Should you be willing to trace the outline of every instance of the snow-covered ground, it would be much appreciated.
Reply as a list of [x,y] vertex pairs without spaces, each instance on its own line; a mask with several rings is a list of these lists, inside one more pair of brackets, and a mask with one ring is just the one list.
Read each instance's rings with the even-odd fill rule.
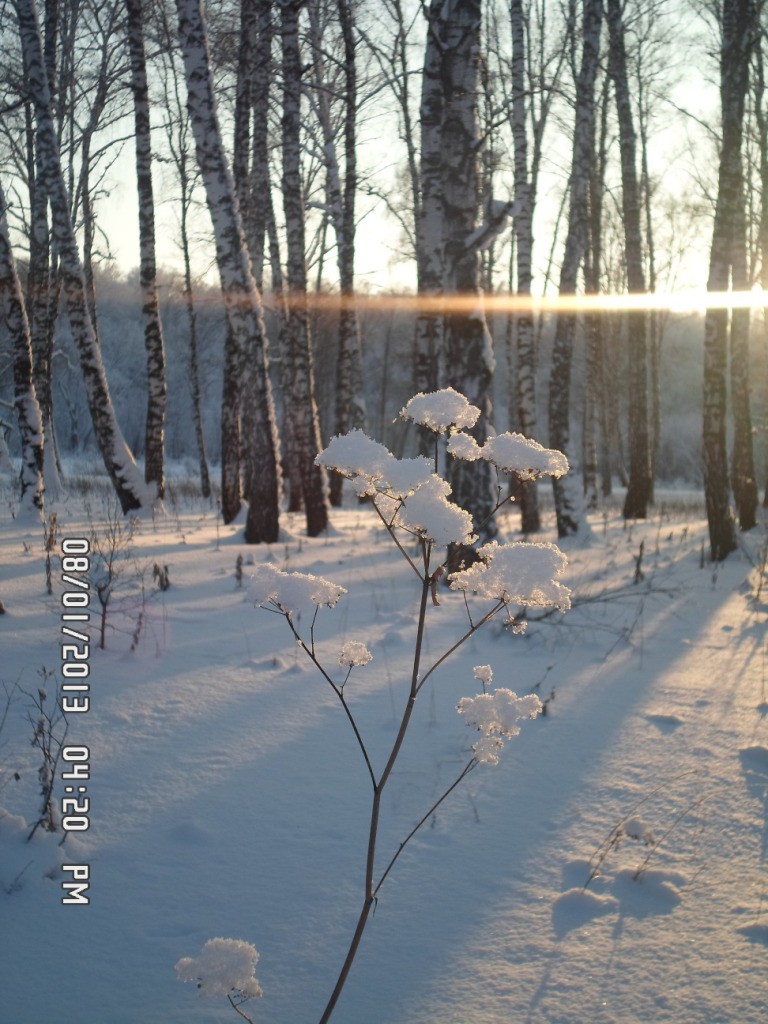
[[[410,734],[386,796],[380,843],[381,866],[466,763],[476,735],[455,711],[459,699],[477,693],[474,665],[492,664],[495,685],[540,695],[547,711],[505,746],[499,766],[478,765],[408,844],[385,884],[334,1018],[340,1024],[651,1024],[764,1024],[768,1002],[768,685],[766,681],[768,582],[754,570],[766,542],[759,530],[718,570],[699,564],[706,531],[702,516],[668,500],[666,514],[626,527],[618,515],[596,516],[588,545],[565,544],[575,608],[531,623],[523,637],[493,622],[447,660],[420,694]],[[55,557],[52,596],[46,593],[42,528],[22,526],[3,509],[0,536],[0,678],[12,697],[0,739],[0,894],[2,929],[0,1019],[11,1024],[185,1024],[239,1020],[225,999],[206,1000],[176,978],[173,966],[215,936],[245,940],[260,950],[256,974],[265,994],[243,1007],[257,1021],[286,1024],[317,1021],[333,986],[361,904],[371,786],[358,746],[336,696],[295,644],[282,618],[249,604],[235,580],[236,560],[270,560],[279,568],[320,574],[350,590],[334,609],[321,609],[315,629],[319,657],[343,679],[337,653],[345,640],[364,640],[374,660],[353,672],[345,692],[378,771],[386,757],[407,693],[415,632],[416,580],[367,507],[335,512],[331,536],[308,541],[299,518],[286,517],[284,541],[269,548],[247,548],[207,505],[176,490],[161,515],[140,522],[124,554],[108,617],[106,650],[90,649],[91,710],[69,718],[68,743],[90,747],[90,829],[57,846],[59,835],[26,836],[37,814],[39,750],[32,746],[29,714],[43,668],[60,673],[62,574]],[[428,607],[425,660],[437,660],[467,627],[463,597],[441,587],[438,606]],[[103,529],[105,502],[97,490],[59,505],[57,542]],[[89,906],[62,906],[60,861],[91,864]],[[168,567],[170,588],[159,592],[151,577],[153,564]],[[643,581],[632,583],[641,541]]]

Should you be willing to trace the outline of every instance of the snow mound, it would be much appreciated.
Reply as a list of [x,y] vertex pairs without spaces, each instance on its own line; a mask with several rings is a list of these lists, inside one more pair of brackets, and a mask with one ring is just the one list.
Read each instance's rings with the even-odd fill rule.
[[597,918],[611,913],[617,909],[619,905],[618,901],[611,896],[601,896],[587,890],[576,888],[572,888],[556,898],[552,907],[552,923],[558,938],[563,938],[567,933],[583,926]]
[[669,914],[682,902],[681,889],[687,882],[684,876],[676,872],[659,869],[647,869],[638,874],[637,869],[625,868],[617,872],[613,880],[612,890],[621,905],[622,913],[638,919]]
[[751,942],[762,944],[768,946],[768,925],[756,924],[758,923],[740,927],[736,929],[737,933],[742,935]]
[[739,754],[744,772],[747,773],[766,777],[766,782],[768,782],[768,748],[758,745],[751,745],[740,750]]

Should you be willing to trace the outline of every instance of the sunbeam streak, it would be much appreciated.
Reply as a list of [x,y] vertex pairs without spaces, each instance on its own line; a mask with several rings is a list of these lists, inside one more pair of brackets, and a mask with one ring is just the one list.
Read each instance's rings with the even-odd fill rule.
[[347,308],[377,312],[430,313],[480,313],[483,309],[486,314],[605,313],[655,310],[682,313],[704,312],[708,309],[768,308],[768,291],[757,289],[746,291],[709,291],[699,289],[676,292],[663,292],[636,294],[618,293],[590,295],[580,294],[534,296],[499,294],[487,295],[467,294],[441,295],[397,294],[366,294],[342,295],[334,293],[296,294],[283,297],[289,306],[307,305],[317,309],[337,310]]

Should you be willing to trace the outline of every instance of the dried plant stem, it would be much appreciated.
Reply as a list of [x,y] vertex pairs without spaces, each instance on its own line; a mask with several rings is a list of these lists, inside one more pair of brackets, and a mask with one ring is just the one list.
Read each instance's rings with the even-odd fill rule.
[[422,540],[421,544],[424,563],[424,575],[419,574],[422,583],[412,674],[409,695],[390,754],[378,782],[374,787],[371,811],[366,862],[364,899],[349,948],[330,998],[318,1024],[326,1024],[333,1012],[357,953],[380,884],[374,889],[375,858],[382,796],[400,752],[411,718],[418,690],[418,684],[427,607],[430,595],[431,575],[429,568],[431,545]]

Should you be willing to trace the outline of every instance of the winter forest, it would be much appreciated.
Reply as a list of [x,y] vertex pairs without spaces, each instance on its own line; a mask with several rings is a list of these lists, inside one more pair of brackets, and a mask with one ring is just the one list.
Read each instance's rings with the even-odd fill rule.
[[768,640],[768,101],[764,72],[768,16],[759,0],[0,0],[0,886],[10,1024],[136,1024],[249,1021],[373,1024],[759,1024],[768,1002]]

